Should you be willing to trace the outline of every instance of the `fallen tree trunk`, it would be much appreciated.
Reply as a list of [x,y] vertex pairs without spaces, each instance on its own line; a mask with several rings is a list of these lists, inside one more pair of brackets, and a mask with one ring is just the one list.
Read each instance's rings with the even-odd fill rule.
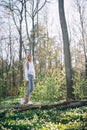
[[71,102],[67,101],[69,102],[66,101],[61,103],[49,104],[43,105],[45,104],[34,104],[30,105],[26,104],[24,105],[20,105],[6,106],[0,107],[0,109],[9,109],[13,108],[13,112],[15,113],[24,111],[32,109],[47,109],[57,107],[71,108],[81,107],[82,106],[87,106],[87,100],[82,100],[84,101],[69,101]]
[[74,101],[70,102],[65,102],[53,104],[44,105],[40,104],[34,105],[30,105],[24,106],[24,105],[21,107],[17,109],[17,108],[16,106],[16,110],[14,110],[15,114],[16,112],[20,112],[32,109],[47,109],[57,107],[71,108],[73,108],[85,106],[87,106],[87,101]]

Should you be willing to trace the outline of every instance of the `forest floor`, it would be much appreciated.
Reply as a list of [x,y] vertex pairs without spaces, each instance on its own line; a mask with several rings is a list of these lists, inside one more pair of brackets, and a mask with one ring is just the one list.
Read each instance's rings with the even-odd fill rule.
[[[35,109],[31,109],[23,111],[14,112],[14,108],[10,108],[0,109],[0,130],[87,130],[87,105],[72,107],[68,106],[67,108],[65,105],[56,106],[52,107],[46,107],[49,105],[45,105],[44,109],[42,109],[39,107]],[[17,103],[16,101],[15,105],[19,105]],[[6,102],[4,101],[5,104],[7,101],[6,99]],[[10,103],[10,100],[9,101]],[[3,102],[2,103],[3,105]]]

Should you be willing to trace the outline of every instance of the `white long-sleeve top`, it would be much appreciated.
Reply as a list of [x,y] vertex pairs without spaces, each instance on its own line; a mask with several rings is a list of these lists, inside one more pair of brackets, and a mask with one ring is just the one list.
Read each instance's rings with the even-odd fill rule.
[[[35,78],[35,70],[34,66],[33,61],[29,62],[28,60],[27,62],[25,62],[24,67],[25,79],[27,82],[28,80],[28,74],[30,74],[34,76],[34,80]],[[28,70],[27,63],[28,61],[29,67],[29,68]]]

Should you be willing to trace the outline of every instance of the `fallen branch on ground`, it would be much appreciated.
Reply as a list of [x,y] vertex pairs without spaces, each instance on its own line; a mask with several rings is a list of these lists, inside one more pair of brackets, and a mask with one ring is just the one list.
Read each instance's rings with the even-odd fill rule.
[[27,105],[29,104],[24,105],[20,105],[6,106],[7,107],[3,106],[5,107],[0,107],[0,109],[9,109],[13,108],[14,109],[13,112],[15,113],[24,111],[32,109],[47,109],[57,107],[71,108],[81,107],[82,106],[87,106],[87,100],[82,100],[84,101],[69,101],[71,102],[67,101],[69,102],[66,101],[61,103],[49,104],[43,105],[45,104],[37,104]]

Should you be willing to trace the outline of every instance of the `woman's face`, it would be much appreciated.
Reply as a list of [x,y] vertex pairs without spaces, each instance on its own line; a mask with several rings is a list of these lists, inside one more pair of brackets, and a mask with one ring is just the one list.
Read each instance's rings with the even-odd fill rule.
[[31,63],[32,59],[32,56],[30,54],[27,58],[29,62],[30,61]]

